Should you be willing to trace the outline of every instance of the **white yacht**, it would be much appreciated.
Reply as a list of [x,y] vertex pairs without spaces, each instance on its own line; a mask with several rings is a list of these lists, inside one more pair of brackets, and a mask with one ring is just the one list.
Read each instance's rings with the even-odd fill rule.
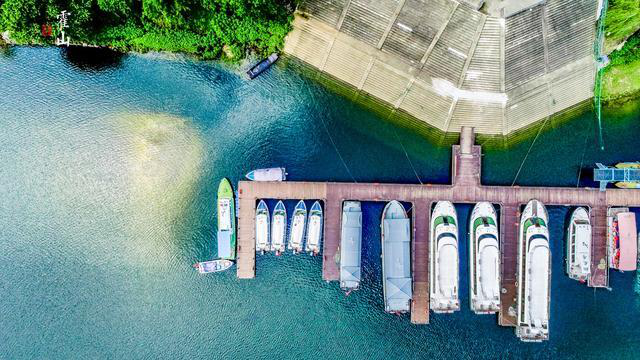
[[549,339],[549,330],[551,259],[549,244],[548,217],[546,209],[542,203],[536,200],[531,200],[527,205],[521,216],[519,231],[518,254],[518,278],[517,315],[516,334],[521,340],[538,342]]
[[451,202],[445,201],[439,201],[432,212],[430,228],[431,232],[430,241],[430,308],[436,313],[450,313],[459,310],[460,305],[458,290],[459,268],[458,237],[457,216],[455,208]]
[[481,202],[475,205],[470,218],[469,254],[470,284],[470,302],[471,310],[478,314],[485,314],[498,312],[500,308],[500,249],[496,210],[490,202]]
[[303,200],[300,200],[295,207],[292,218],[292,223],[290,233],[289,241],[287,247],[288,249],[292,250],[295,255],[303,250],[303,243],[306,223],[307,217],[307,209],[305,204]]
[[591,273],[591,250],[592,230],[589,213],[587,209],[583,207],[579,207],[573,211],[568,228],[567,241],[566,268],[567,273],[570,278],[583,282],[587,281]]
[[315,255],[319,254],[321,245],[322,238],[323,224],[323,212],[320,204],[317,200],[312,206],[310,210],[309,215],[307,235],[306,242],[305,251],[315,256]]
[[272,217],[271,232],[271,251],[274,251],[276,255],[280,255],[285,249],[285,239],[287,224],[287,218],[286,209],[282,201],[279,201],[276,205],[274,209]]
[[269,210],[265,202],[261,200],[258,205],[256,209],[256,223],[255,227],[256,251],[262,254],[270,249],[270,232],[270,221]]

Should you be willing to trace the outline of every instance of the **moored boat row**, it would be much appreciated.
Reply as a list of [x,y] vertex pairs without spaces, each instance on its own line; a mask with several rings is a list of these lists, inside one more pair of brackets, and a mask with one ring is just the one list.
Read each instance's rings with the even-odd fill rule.
[[[518,245],[516,296],[516,333],[523,341],[541,341],[549,338],[551,255],[547,211],[541,202],[532,199],[522,212],[518,234]],[[501,241],[496,210],[490,202],[476,203],[469,219],[469,284],[470,308],[477,314],[495,313],[501,310],[501,293],[508,293],[501,285]],[[460,310],[459,285],[460,251],[460,225],[454,204],[447,201],[436,202],[431,212],[430,225],[428,271],[430,309],[437,313],[448,313]],[[317,200],[308,211],[306,202],[300,200],[290,214],[281,200],[270,210],[265,201],[259,201],[256,208],[255,229],[256,252],[272,251],[279,255],[287,249],[295,253],[305,251],[316,254],[320,252],[323,226],[323,210]],[[395,313],[410,312],[413,295],[411,242],[412,232],[411,221],[404,206],[397,200],[386,203],[381,221],[383,295],[385,311]],[[347,292],[360,288],[362,247],[362,207],[358,201],[344,201],[342,208],[342,223],[340,243],[335,259],[339,267],[340,287]],[[567,228],[566,271],[570,278],[583,282],[590,280],[592,269],[591,238],[592,234],[590,209],[579,207],[573,211]],[[218,257],[228,260],[235,259],[235,217],[234,194],[226,178],[220,185],[218,193]],[[622,229],[619,223],[627,216],[623,212],[616,215],[611,225],[613,256],[609,261],[612,266],[626,271],[625,264],[630,263],[625,254],[637,252],[636,248],[629,250],[619,236],[623,232],[636,244],[634,221],[625,219]],[[228,261],[199,265],[200,272],[222,271],[230,266]]]
[[264,254],[266,252],[271,251],[278,255],[282,254],[287,248],[296,254],[302,251],[305,238],[306,241],[305,251],[313,255],[317,255],[320,251],[322,235],[323,213],[321,205],[318,201],[314,202],[307,216],[307,209],[304,201],[300,200],[294,209],[292,217],[292,222],[287,245],[287,213],[283,201],[279,201],[274,208],[272,216],[270,218],[268,206],[264,200],[260,200],[256,208],[255,231],[256,245],[255,243],[256,252]]

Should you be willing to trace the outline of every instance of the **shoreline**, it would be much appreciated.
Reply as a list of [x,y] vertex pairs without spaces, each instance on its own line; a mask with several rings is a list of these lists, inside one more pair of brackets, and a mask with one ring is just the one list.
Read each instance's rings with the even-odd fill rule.
[[[373,112],[385,120],[417,132],[429,139],[444,143],[455,142],[456,132],[444,132],[431,126],[426,123],[400,111],[395,111],[382,103],[364,95],[352,94],[351,90],[345,87],[337,79],[329,78],[311,68],[297,59],[284,54],[282,64],[289,67],[299,74],[313,81],[337,95],[345,98],[352,102]],[[476,134],[482,141],[496,144],[501,143],[499,146],[509,147],[535,135],[545,123],[555,123],[567,121],[588,111],[594,97],[552,115],[548,120],[542,119],[523,128],[504,135]],[[238,59],[223,58],[215,60],[209,60],[200,56],[193,54],[163,50],[153,50],[143,51],[129,50],[125,51],[111,46],[83,43],[71,44],[71,47],[93,49],[102,49],[125,55],[141,55],[157,53],[162,54],[183,56],[193,61],[210,62],[215,62],[238,65],[250,59],[251,55]],[[631,93],[622,93],[602,99],[603,105],[612,108],[621,108],[636,100],[640,99],[640,89]],[[0,38],[0,47],[58,47],[52,44],[40,43],[21,44],[11,40],[4,32]]]

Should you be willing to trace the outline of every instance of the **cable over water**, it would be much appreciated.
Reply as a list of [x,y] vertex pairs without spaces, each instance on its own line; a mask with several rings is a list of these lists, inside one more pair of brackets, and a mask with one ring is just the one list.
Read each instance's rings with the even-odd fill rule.
[[[319,116],[320,119],[333,147],[350,177],[355,184],[357,181],[350,170],[339,150],[333,138],[330,133],[325,121],[324,120],[323,116]],[[308,92],[311,96],[313,100],[314,106],[317,106],[318,102],[313,92],[310,87],[306,87]]]

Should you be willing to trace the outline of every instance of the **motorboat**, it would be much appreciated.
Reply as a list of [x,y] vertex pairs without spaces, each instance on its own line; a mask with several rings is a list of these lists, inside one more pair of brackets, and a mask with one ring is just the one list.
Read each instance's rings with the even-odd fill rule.
[[286,209],[283,202],[279,201],[276,205],[273,212],[272,216],[271,231],[271,251],[275,252],[276,255],[279,255],[284,252],[285,248],[285,241],[287,225],[287,216]]
[[296,254],[303,250],[303,243],[305,231],[307,216],[307,209],[305,204],[303,200],[300,200],[296,205],[293,212],[292,221],[289,239],[287,247],[291,250]]
[[317,200],[312,206],[309,211],[308,224],[305,249],[306,252],[315,256],[320,253],[321,245],[323,234],[323,211],[320,204]]
[[285,168],[279,167],[269,168],[259,169],[253,170],[246,174],[246,179],[253,181],[282,181],[286,180],[286,174]]
[[256,251],[262,254],[266,251],[270,251],[270,219],[269,210],[264,200],[261,200],[257,206],[256,211],[256,222],[255,226],[256,246]]
[[494,206],[488,202],[481,202],[476,204],[472,211],[470,219],[469,253],[470,283],[470,302],[471,310],[478,314],[497,313],[500,309],[500,249],[497,216]]
[[457,214],[454,205],[448,201],[439,201],[436,205],[431,216],[430,233],[430,309],[437,313],[451,313],[459,310],[460,306],[459,295],[459,267]]
[[517,271],[518,278],[517,313],[516,335],[523,341],[534,342],[540,342],[549,338],[550,293],[551,269],[551,255],[549,245],[548,214],[544,205],[536,200],[531,200],[526,206],[521,216],[519,231]]
[[583,282],[588,280],[591,273],[591,252],[592,230],[589,212],[585,207],[578,207],[572,213],[567,231],[567,237],[566,272],[570,278]]

